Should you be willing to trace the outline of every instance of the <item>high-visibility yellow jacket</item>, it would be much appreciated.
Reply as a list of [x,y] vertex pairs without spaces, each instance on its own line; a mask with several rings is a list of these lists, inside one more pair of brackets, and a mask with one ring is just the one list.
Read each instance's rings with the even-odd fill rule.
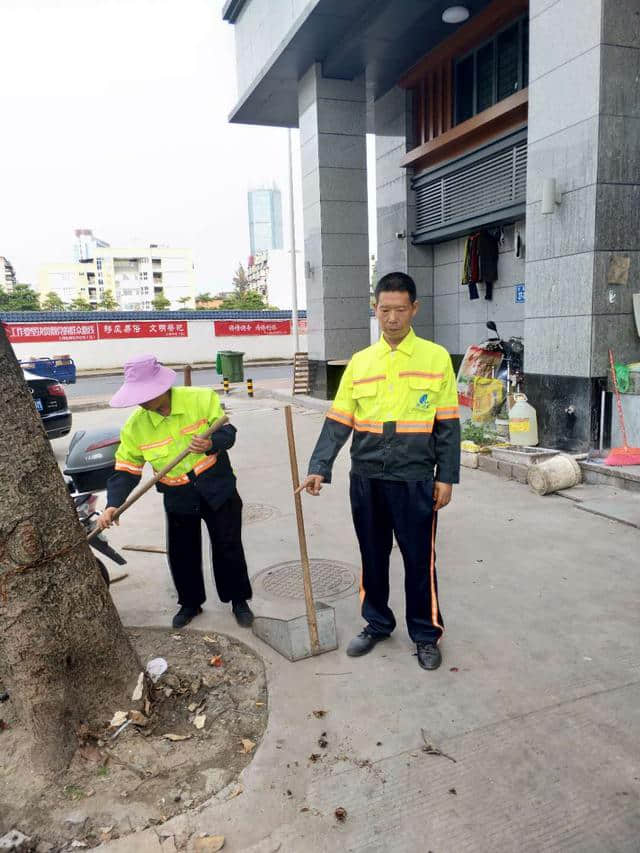
[[459,482],[460,448],[460,431],[456,382],[449,354],[442,346],[416,336],[412,329],[394,351],[382,336],[377,343],[355,354],[349,362],[311,458],[308,473],[322,475],[329,483],[333,461],[353,430],[354,434],[351,448],[352,471],[366,477],[396,480],[423,480],[437,478],[440,482],[455,483]]
[[[191,387],[173,387],[171,391],[171,413],[166,416],[137,407],[121,430],[119,447],[116,453],[115,473],[108,482],[107,506],[119,506],[139,482],[145,463],[149,463],[156,472],[162,470],[170,460],[186,449],[194,436],[202,433],[224,414],[218,395],[210,389]],[[156,488],[164,494],[165,508],[170,512],[190,514],[198,511],[201,495],[215,508],[225,501],[235,489],[235,477],[226,451],[234,445],[236,429],[227,424],[211,436],[212,448],[209,454],[190,453],[157,484]]]

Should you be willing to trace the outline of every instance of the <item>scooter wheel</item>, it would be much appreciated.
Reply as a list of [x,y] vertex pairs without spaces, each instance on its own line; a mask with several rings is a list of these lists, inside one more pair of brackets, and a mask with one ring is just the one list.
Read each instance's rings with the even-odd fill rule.
[[100,573],[107,587],[110,585],[110,577],[108,572],[105,566],[102,561],[96,558],[96,562],[100,571]]

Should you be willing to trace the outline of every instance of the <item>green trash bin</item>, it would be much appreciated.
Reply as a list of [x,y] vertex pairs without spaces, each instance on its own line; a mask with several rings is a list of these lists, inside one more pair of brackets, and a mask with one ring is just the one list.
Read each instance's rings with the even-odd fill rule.
[[217,361],[220,360],[220,368],[219,373],[230,382],[240,382],[244,381],[243,360],[244,352],[228,351],[219,351]]

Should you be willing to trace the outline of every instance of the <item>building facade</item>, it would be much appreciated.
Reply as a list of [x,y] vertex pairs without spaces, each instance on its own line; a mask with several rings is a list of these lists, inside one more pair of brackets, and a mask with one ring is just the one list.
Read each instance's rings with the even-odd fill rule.
[[[598,443],[602,392],[606,383],[608,349],[612,346],[619,361],[638,361],[640,340],[633,316],[633,292],[640,289],[640,96],[640,11],[637,0],[471,0],[460,7],[433,2],[347,0],[338,6],[331,0],[229,0],[222,15],[234,26],[239,99],[230,119],[235,122],[300,128],[310,359],[315,368],[315,394],[324,394],[331,363],[368,344],[368,258],[366,132],[376,136],[377,274],[401,269],[416,279],[421,305],[416,331],[445,345],[456,358],[486,336],[486,321],[493,318],[503,336],[524,336],[526,392],[538,411],[541,444],[581,450]],[[494,285],[488,299],[481,283],[477,300],[467,285],[471,267],[464,264],[470,239],[479,236],[493,247],[479,264]]]
[[[246,272],[251,289],[261,294],[269,305],[282,310],[290,310],[292,306],[292,281],[290,251],[282,249],[275,249],[262,251],[249,257]],[[297,305],[299,309],[306,309],[306,304],[304,259],[302,253],[297,251],[296,259]]]
[[5,256],[0,256],[0,288],[6,292],[11,292],[16,284],[16,276],[14,268],[10,261]]
[[274,187],[270,189],[253,189],[248,191],[248,205],[250,248],[251,255],[254,256],[263,251],[283,249],[282,199],[280,191]]
[[175,249],[152,244],[144,247],[113,247],[94,238],[90,231],[84,230],[80,236],[76,233],[76,255],[82,258],[74,264],[50,264],[42,267],[39,276],[39,291],[42,298],[52,291],[66,303],[80,297],[86,299],[96,309],[110,294],[122,311],[153,310],[153,300],[161,294],[169,301],[168,310],[195,307],[195,274],[191,251],[187,249]]

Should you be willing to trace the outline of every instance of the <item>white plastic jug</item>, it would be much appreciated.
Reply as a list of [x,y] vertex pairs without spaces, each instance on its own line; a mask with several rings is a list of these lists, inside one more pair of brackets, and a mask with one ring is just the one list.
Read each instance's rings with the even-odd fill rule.
[[528,403],[527,398],[524,394],[518,393],[514,395],[515,402],[509,413],[509,428],[510,442],[513,445],[526,446],[536,446],[538,442],[537,416],[535,408]]

